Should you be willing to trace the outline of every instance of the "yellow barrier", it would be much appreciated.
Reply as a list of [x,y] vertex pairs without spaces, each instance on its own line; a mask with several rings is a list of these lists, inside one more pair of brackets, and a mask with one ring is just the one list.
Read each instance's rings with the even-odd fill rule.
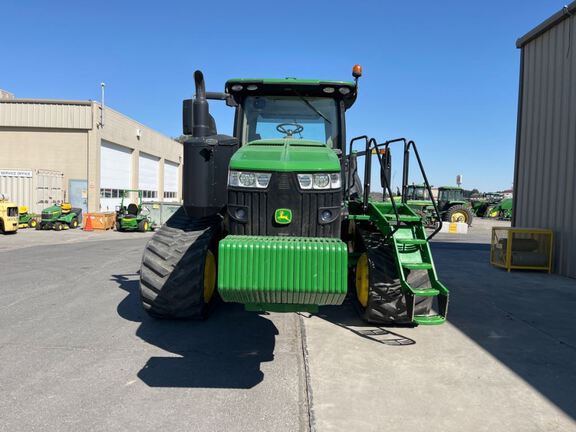
[[104,213],[89,213],[84,217],[83,226],[85,229],[88,218],[90,218],[91,228],[95,230],[104,230],[113,229],[115,225],[116,214],[113,212],[108,212]]
[[544,270],[550,273],[552,268],[553,231],[548,229],[517,228],[503,227],[492,227],[492,234],[490,261],[492,265],[504,268],[508,271],[514,269],[537,270]]

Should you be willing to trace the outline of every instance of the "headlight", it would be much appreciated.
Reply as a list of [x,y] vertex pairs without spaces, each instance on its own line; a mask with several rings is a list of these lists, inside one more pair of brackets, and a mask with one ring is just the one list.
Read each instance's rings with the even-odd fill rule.
[[317,174],[298,174],[297,176],[299,184],[301,189],[306,190],[314,189],[316,190],[320,190],[337,189],[341,188],[341,178],[340,173],[319,173]]
[[269,173],[242,172],[238,171],[229,171],[228,180],[228,184],[229,186],[245,188],[258,188],[263,189],[267,188],[270,181],[271,174]]
[[327,174],[314,174],[314,188],[317,189],[326,189],[330,188],[330,176]]
[[312,174],[299,174],[297,175],[299,183],[299,184],[302,189],[312,189]]

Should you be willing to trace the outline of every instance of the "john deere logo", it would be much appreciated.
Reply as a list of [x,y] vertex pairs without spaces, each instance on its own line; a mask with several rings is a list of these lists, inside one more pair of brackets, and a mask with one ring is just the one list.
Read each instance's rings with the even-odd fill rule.
[[275,212],[275,219],[276,223],[281,224],[287,224],[291,223],[292,219],[292,211],[289,209],[277,209]]

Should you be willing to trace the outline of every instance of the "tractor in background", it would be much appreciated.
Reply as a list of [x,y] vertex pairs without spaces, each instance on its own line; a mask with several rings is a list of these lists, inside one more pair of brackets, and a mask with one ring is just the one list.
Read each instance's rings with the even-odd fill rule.
[[[143,209],[142,200],[143,194],[141,190],[123,190],[121,196],[121,203],[116,212],[116,231],[135,231],[144,232],[152,230],[152,225],[149,217],[143,213]],[[126,206],[124,201],[129,199],[131,193],[137,194],[138,198],[138,204],[130,203]]]
[[4,195],[0,193],[0,231],[4,234],[12,233],[16,233],[18,229],[18,208],[16,204],[6,199]]
[[29,207],[23,206],[18,207],[19,215],[19,228],[36,228],[38,223],[36,214],[29,213],[28,208]]
[[73,208],[70,203],[65,202],[60,205],[54,205],[42,210],[40,219],[36,226],[37,230],[52,230],[60,231],[68,229],[76,229],[82,221],[82,209],[78,208]]
[[[463,193],[463,189],[459,187],[444,186],[438,188],[438,192],[437,205],[442,221],[453,222],[461,222],[471,225],[473,220],[473,213],[469,203],[465,199]],[[413,184],[406,187],[406,200],[408,204],[415,212],[421,216],[426,226],[431,227],[435,227],[438,222],[435,212],[433,198],[431,194],[427,189],[426,185],[417,185]]]
[[497,204],[503,200],[503,194],[496,192],[485,193],[481,198],[471,200],[471,208],[474,216],[479,217],[489,217],[491,211]]
[[[355,302],[363,318],[368,322],[411,325],[443,324],[447,318],[449,291],[439,280],[433,261],[429,240],[441,229],[442,221],[432,233],[426,231],[422,220],[407,203],[406,194],[411,156],[415,156],[427,189],[431,189],[415,143],[405,138],[382,141],[363,135],[346,141],[345,114],[356,102],[361,66],[353,67],[354,82],[298,79],[229,79],[222,93],[206,92],[202,71],[194,72],[196,90],[195,99],[183,100],[184,157],[183,170],[183,206],[152,236],[144,250],[140,272],[140,297],[143,309],[154,318],[202,319],[208,316],[218,299],[243,304],[248,311],[315,312],[322,305],[341,305],[348,295]],[[224,101],[236,111],[232,136],[218,134],[215,122],[209,111],[208,99]],[[391,199],[391,152],[395,147],[403,152],[402,198]],[[376,157],[384,195],[379,201],[371,198],[372,166]],[[364,158],[364,177],[360,180],[358,158]],[[436,203],[432,198],[435,217],[441,219]]]

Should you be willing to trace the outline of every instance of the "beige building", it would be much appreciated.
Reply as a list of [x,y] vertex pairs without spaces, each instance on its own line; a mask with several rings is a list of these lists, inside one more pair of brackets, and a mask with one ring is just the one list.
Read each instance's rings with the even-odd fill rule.
[[34,100],[11,98],[1,98],[0,103],[0,192],[19,204],[28,206],[31,211],[38,212],[44,207],[66,200],[88,212],[103,211],[113,211],[120,202],[120,191],[127,189],[141,189],[147,201],[179,201],[181,196],[181,179],[183,149],[181,144],[138,122],[118,112],[91,101]]

